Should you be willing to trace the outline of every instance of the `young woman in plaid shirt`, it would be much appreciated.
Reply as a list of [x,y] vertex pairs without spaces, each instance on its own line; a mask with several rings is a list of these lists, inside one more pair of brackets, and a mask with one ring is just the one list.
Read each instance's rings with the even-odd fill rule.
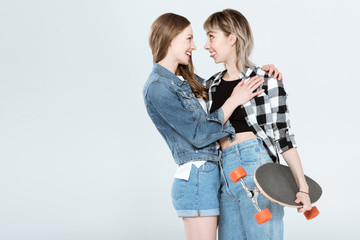
[[281,153],[293,173],[300,191],[296,194],[296,202],[304,205],[298,212],[302,212],[312,208],[308,194],[308,190],[299,156],[297,152],[294,137],[291,131],[288,115],[288,109],[286,103],[286,94],[282,82],[278,81],[254,65],[249,59],[253,45],[253,39],[250,27],[247,20],[239,11],[227,9],[213,14],[204,22],[204,28],[207,33],[207,41],[205,47],[210,53],[210,57],[214,58],[215,63],[224,63],[226,70],[216,74],[204,83],[209,90],[209,99],[208,106],[210,113],[222,105],[234,88],[244,85],[250,77],[259,76],[264,77],[264,82],[257,90],[265,91],[239,107],[227,117],[236,130],[236,138],[232,141],[225,137],[219,140],[222,152],[222,162],[220,166],[222,176],[221,181],[219,231],[219,240],[236,239],[283,239],[283,207],[276,203],[270,201],[260,194],[258,199],[259,205],[263,208],[269,208],[273,216],[271,220],[261,225],[257,224],[253,216],[257,213],[246,193],[240,184],[230,181],[229,173],[237,167],[243,167],[249,176],[244,180],[250,187],[254,187],[254,182],[251,176],[257,167],[268,162],[279,162],[277,152]]

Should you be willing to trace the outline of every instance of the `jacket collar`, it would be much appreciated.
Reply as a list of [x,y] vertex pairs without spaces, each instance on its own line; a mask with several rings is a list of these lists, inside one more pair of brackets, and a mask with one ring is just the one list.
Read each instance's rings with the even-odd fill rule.
[[176,84],[179,86],[180,86],[187,83],[187,81],[180,80],[177,76],[164,67],[157,63],[154,63],[153,67],[153,71],[154,71],[160,75],[165,77],[171,80]]

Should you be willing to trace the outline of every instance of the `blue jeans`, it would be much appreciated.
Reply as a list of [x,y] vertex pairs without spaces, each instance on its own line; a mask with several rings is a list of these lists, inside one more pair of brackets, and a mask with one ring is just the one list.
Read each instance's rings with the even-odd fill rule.
[[257,211],[240,183],[233,183],[229,177],[229,173],[236,168],[243,167],[248,174],[244,179],[245,183],[251,188],[255,186],[253,178],[253,174],[257,167],[272,161],[260,139],[256,138],[239,143],[226,149],[222,153],[222,163],[220,163],[221,180],[219,230],[218,232],[219,240],[250,240],[283,239],[283,220],[284,212],[283,207],[276,203],[270,201],[261,194],[258,195],[258,203],[261,209],[268,208],[272,214],[272,219],[263,224],[259,225],[254,218]]

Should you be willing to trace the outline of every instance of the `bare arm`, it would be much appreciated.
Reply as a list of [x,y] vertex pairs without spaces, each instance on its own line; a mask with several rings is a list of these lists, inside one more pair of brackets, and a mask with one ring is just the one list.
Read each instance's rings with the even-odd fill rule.
[[302,207],[298,209],[299,212],[303,212],[311,209],[311,204],[309,196],[309,195],[305,193],[309,193],[309,188],[305,178],[302,166],[301,161],[296,148],[292,148],[282,153],[282,155],[284,158],[287,164],[290,168],[292,172],[299,189],[299,191],[296,195],[296,198],[295,202],[298,203],[302,203],[303,205]]
[[273,114],[273,116],[276,121],[272,126],[276,137],[276,144],[279,152],[281,153],[291,170],[300,191],[296,195],[295,203],[301,203],[304,205],[298,209],[299,212],[303,212],[311,209],[311,204],[310,199],[308,194],[307,194],[309,190],[304,174],[300,158],[297,151],[296,146],[295,140],[291,130],[290,124],[289,115],[287,104],[287,95],[283,86],[283,83],[273,78],[268,78],[268,95]]

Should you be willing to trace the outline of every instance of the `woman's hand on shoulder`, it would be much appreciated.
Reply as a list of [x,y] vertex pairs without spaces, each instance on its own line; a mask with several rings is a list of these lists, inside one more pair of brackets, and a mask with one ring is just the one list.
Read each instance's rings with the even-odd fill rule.
[[256,96],[264,92],[264,90],[262,89],[258,91],[254,92],[264,81],[263,77],[258,76],[254,76],[247,81],[245,83],[245,79],[241,80],[241,82],[237,84],[232,93],[230,97],[231,98],[235,99],[237,105],[241,105],[247,102]]
[[263,84],[264,80],[262,77],[258,76],[254,76],[247,81],[245,83],[245,79],[242,79],[234,88],[231,95],[225,102],[222,106],[221,108],[224,114],[224,122],[226,122],[230,117],[235,109],[239,106],[246,103],[247,102],[256,96],[264,92],[264,89],[254,92],[261,84]]
[[261,70],[268,72],[269,77],[270,76],[274,73],[274,74],[273,78],[277,79],[282,82],[283,82],[283,80],[282,73],[278,71],[278,69],[272,64],[269,64],[262,66]]

